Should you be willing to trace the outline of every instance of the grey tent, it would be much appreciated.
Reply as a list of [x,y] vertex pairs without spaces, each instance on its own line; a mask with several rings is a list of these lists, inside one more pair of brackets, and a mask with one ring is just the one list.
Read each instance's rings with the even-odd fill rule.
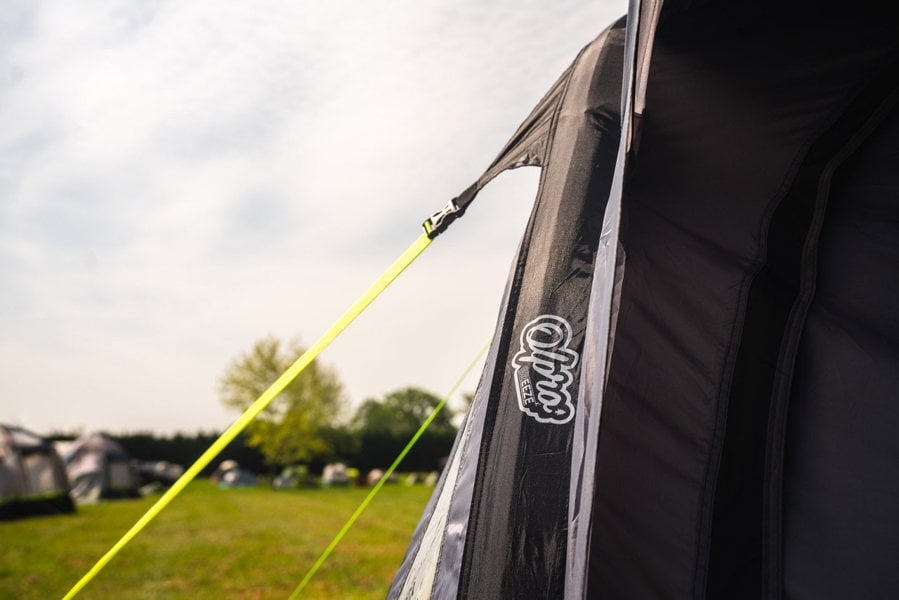
[[63,456],[69,478],[72,484],[72,493],[77,503],[93,503],[103,499],[133,497],[138,495],[139,480],[135,465],[130,456],[118,442],[101,433],[91,433],[80,437],[67,447]]
[[237,461],[232,459],[226,459],[220,463],[210,478],[214,482],[222,489],[226,489],[238,487],[254,487],[257,483],[255,474],[241,467]]
[[435,236],[466,210],[484,184],[505,168],[541,166],[537,198],[510,276],[485,370],[450,459],[391,587],[391,598],[899,598],[899,113],[896,109],[899,20],[895,2],[762,2],[650,0],[631,2],[628,16],[604,31],[579,54],[478,181],[425,224]]
[[33,514],[71,513],[74,509],[64,465],[52,444],[40,436],[19,427],[8,425],[0,425],[0,518],[12,518]]

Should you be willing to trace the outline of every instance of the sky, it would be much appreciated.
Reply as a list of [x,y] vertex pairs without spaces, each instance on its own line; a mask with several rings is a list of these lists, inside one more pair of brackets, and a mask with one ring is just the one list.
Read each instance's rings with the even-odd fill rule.
[[[221,404],[217,385],[228,364],[266,335],[311,345],[421,232],[421,222],[475,180],[581,48],[627,10],[624,0],[537,2],[442,0],[389,2],[168,0],[7,0],[0,21],[0,420],[40,432],[77,431],[184,433],[223,429],[239,415]],[[467,212],[318,359],[338,372],[350,410],[363,401],[412,384],[443,396],[493,332],[508,271],[535,197],[539,171],[532,168],[505,173],[485,189]],[[480,369],[475,369],[460,391],[474,391]]]

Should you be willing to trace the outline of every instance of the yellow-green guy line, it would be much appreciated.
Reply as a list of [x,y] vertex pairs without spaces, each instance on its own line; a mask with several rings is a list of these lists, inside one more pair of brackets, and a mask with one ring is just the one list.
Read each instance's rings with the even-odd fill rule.
[[338,320],[267,389],[259,397],[185,472],[159,499],[66,594],[63,600],[74,598],[112,559],[115,555],[139,533],[255,418],[361,313],[431,244],[428,233],[423,233]]
[[302,591],[364,511],[408,453],[444,407],[448,400],[455,392],[479,361],[489,347],[491,341],[488,341],[455,382],[449,391],[433,410],[397,457],[344,525],[319,557],[290,596],[288,600],[296,600]]

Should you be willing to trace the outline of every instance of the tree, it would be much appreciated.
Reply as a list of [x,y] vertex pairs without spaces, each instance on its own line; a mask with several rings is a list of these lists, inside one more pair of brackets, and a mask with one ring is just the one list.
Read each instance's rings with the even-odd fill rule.
[[[248,445],[257,448],[270,466],[287,465],[314,460],[329,451],[325,433],[337,421],[344,404],[342,387],[335,372],[314,361],[247,427]],[[226,369],[220,381],[221,400],[227,406],[243,412],[305,351],[297,343],[281,344],[277,339],[269,337],[257,342],[250,351],[234,360]]]
[[[353,421],[356,429],[403,435],[412,435],[428,417],[433,410],[441,401],[439,397],[418,388],[408,387],[390,393],[382,400],[368,399],[358,409]],[[437,414],[428,431],[441,432],[454,429],[452,422],[452,411],[446,406]]]
[[[410,387],[392,392],[382,400],[368,399],[359,407],[351,423],[359,445],[355,466],[363,469],[384,468],[391,463],[438,404],[441,399],[420,389]],[[444,407],[404,461],[403,468],[410,470],[435,470],[441,468],[441,464],[451,449],[457,429],[452,424],[452,411]]]

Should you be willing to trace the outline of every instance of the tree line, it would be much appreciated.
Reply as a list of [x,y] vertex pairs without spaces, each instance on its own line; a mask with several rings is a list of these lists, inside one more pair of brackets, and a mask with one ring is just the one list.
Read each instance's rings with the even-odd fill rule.
[[[207,469],[207,474],[225,459],[232,459],[253,472],[273,474],[288,466],[304,464],[314,473],[319,473],[326,464],[339,461],[363,471],[388,467],[442,399],[422,389],[407,386],[378,398],[368,398],[349,416],[343,387],[335,371],[314,360],[222,453]],[[239,356],[228,365],[218,384],[221,401],[239,414],[252,404],[305,350],[297,343],[285,343],[270,337],[256,342],[249,351]],[[148,432],[113,435],[135,459],[150,461],[163,460],[188,466],[219,436],[213,432],[190,435],[159,436]],[[401,464],[402,471],[433,471],[442,469],[456,436],[452,410],[445,406]]]

